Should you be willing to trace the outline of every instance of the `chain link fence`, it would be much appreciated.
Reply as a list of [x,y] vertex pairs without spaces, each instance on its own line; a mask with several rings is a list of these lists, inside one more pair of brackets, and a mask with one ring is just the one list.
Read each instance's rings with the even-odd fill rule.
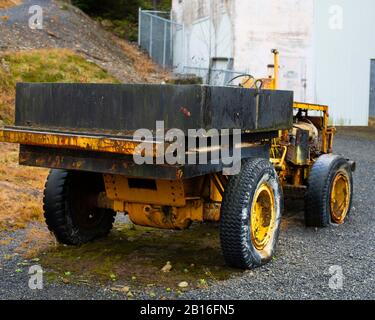
[[184,27],[170,20],[170,13],[168,12],[143,10],[139,9],[139,29],[138,42],[139,46],[146,50],[152,59],[164,68],[173,69],[173,41],[176,33]]
[[189,66],[184,65],[185,31],[184,26],[173,21],[169,12],[144,10],[139,9],[139,22],[138,45],[145,50],[154,61],[164,68],[181,73],[186,74],[193,74],[202,78],[204,84],[220,86],[227,85],[231,79],[244,73],[239,71],[215,68],[205,68]]

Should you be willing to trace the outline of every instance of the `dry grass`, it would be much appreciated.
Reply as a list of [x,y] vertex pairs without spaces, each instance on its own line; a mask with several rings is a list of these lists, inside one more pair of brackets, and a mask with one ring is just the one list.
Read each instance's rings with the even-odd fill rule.
[[36,257],[40,254],[47,251],[52,250],[57,246],[56,238],[50,233],[46,227],[42,225],[38,225],[34,224],[26,230],[26,234],[21,244],[15,251],[20,254],[21,254],[23,258],[27,259],[31,259]]
[[9,123],[13,121],[14,109],[15,92],[14,85],[13,81],[11,81],[9,71],[9,66],[5,60],[4,57],[0,56],[0,125],[2,121],[6,123]]
[[0,0],[0,9],[4,9],[18,5],[22,3],[22,1],[20,0]]
[[[96,65],[77,55],[71,50],[38,50],[25,52],[7,53],[0,54],[0,124],[12,124],[14,119],[15,83],[20,82],[108,82],[118,82],[105,71]],[[18,165],[18,146],[0,143],[0,229],[24,228],[31,221],[42,221],[42,194],[48,170],[21,166]]]
[[143,78],[143,81],[148,82],[153,82],[152,80],[153,76],[159,83],[162,78],[166,80],[170,77],[170,73],[162,69],[145,54],[141,52],[137,46],[129,42],[124,40],[117,37],[113,37],[113,39],[124,51],[126,56],[130,58],[135,69],[138,75]]
[[1,143],[0,146],[0,230],[5,229],[24,228],[30,221],[42,221],[42,196],[44,183],[49,170],[27,167],[18,166],[18,146],[14,145]]

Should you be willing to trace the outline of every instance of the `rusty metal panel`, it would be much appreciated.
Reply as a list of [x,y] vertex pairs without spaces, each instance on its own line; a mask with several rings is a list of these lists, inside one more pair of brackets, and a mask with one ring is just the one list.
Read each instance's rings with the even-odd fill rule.
[[296,165],[308,165],[310,160],[309,143],[309,131],[300,129],[298,129],[297,128],[295,137],[292,138],[291,144],[288,148],[287,156],[287,160],[291,162]]
[[[148,142],[133,140],[131,137],[127,139],[104,135],[100,136],[78,134],[71,132],[57,132],[43,131],[29,130],[19,127],[8,127],[0,130],[0,141],[11,143],[17,143],[21,144],[47,147],[54,148],[61,148],[101,152],[113,153],[129,155],[140,153],[137,148],[140,143],[146,144]],[[153,155],[155,155],[155,149],[157,144],[161,142],[150,141],[149,143],[153,151]]]
[[[57,148],[48,148],[36,146],[31,146],[21,145],[20,150],[19,163],[23,165],[56,169],[76,170],[94,172],[109,174],[120,174],[128,177],[173,180],[187,179],[213,173],[222,172],[224,167],[223,163],[216,164],[188,165],[145,165],[138,165],[134,163],[132,156],[116,154]],[[267,144],[260,144],[247,147],[242,149],[241,159],[252,158],[269,158],[270,146]]]
[[34,128],[58,128],[66,130],[98,132],[128,135],[141,128],[155,130],[156,121],[164,121],[166,130],[174,128],[182,129],[186,134],[188,129],[240,129],[244,131],[270,131],[290,128],[292,124],[293,93],[288,91],[255,90],[229,87],[220,87],[196,85],[177,86],[173,85],[94,84],[41,84],[21,83],[17,85],[16,106],[16,125]]
[[114,201],[149,204],[178,207],[184,207],[186,203],[183,181],[179,180],[144,180],[147,182],[154,182],[151,189],[148,184],[142,185],[143,179],[133,179],[133,180],[139,184],[132,185],[132,179],[125,176],[121,175],[112,175],[104,174],[104,180],[106,188],[107,197]]

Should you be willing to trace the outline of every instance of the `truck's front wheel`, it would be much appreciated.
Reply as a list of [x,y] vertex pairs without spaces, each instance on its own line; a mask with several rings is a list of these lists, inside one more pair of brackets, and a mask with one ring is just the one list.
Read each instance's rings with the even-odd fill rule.
[[326,227],[330,225],[340,225],[344,223],[350,211],[352,205],[353,191],[353,185],[352,168],[346,159],[340,156],[328,154],[318,158],[311,170],[308,182],[308,188],[305,197],[305,222],[307,227]]
[[68,245],[77,245],[89,242],[95,239],[108,235],[113,225],[115,215],[114,211],[97,207],[97,203],[98,195],[105,190],[104,188],[102,175],[98,174],[75,171],[55,170],[51,170],[46,183],[44,194],[44,215],[49,229],[56,237],[59,242]]
[[220,231],[221,244],[224,257],[228,265],[244,269],[248,269],[260,266],[268,262],[273,256],[276,246],[280,225],[283,206],[283,196],[276,171],[268,160],[264,159],[252,159],[243,163],[240,175],[231,177],[226,188],[223,200],[221,212]]

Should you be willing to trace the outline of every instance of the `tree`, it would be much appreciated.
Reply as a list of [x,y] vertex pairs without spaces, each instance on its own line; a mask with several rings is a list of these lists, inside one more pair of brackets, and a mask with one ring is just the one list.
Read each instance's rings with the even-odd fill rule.
[[171,4],[171,0],[104,0],[100,1],[94,0],[73,0],[72,3],[80,8],[84,11],[91,15],[98,16],[110,19],[127,19],[135,21],[138,13],[138,8],[141,7],[146,9],[163,10],[170,8]]
[[156,8],[158,8],[160,4],[160,0],[153,0],[153,9],[156,10],[158,9]]
[[138,34],[138,10],[141,6],[142,9],[167,11],[170,10],[171,4],[171,0],[103,0],[99,1],[95,0],[72,0],[72,4],[78,7],[91,16],[100,20],[111,20],[113,25],[110,30],[121,37],[125,37],[131,41],[136,41]]

